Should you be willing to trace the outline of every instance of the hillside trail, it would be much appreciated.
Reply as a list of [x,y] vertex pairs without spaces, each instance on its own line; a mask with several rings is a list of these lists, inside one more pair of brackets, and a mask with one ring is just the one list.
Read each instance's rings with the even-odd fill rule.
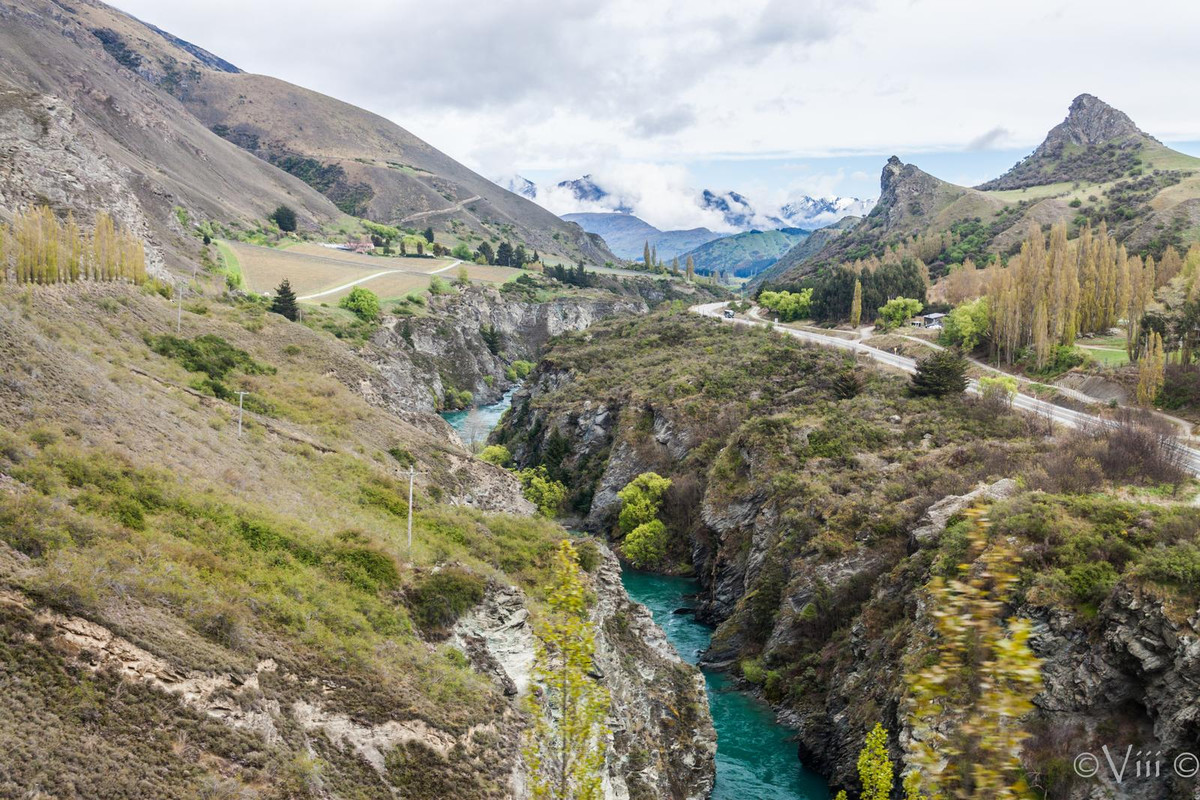
[[482,198],[478,195],[474,195],[451,206],[441,209],[437,209],[413,213],[405,217],[400,220],[401,224],[432,216],[459,211],[468,203],[475,202]]

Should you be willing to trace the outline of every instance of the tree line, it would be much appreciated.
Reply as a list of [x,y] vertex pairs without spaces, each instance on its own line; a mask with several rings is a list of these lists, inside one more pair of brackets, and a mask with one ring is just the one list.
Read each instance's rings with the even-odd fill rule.
[[[927,274],[924,263],[911,255],[890,251],[881,259],[872,257],[841,265],[817,274],[797,284],[777,287],[773,293],[795,295],[809,293],[809,316],[817,322],[853,320],[858,325],[859,319],[870,323],[890,300],[900,297],[912,299],[924,306],[926,298]],[[765,287],[759,298],[771,291]]]
[[105,281],[126,280],[141,283],[145,278],[145,256],[143,242],[131,232],[117,226],[110,215],[103,211],[98,213],[93,228],[90,232],[80,227],[71,213],[62,221],[46,205],[17,211],[10,226],[0,223],[0,280],[10,280],[19,283],[51,284],[87,280]]
[[1066,223],[1058,223],[1051,228],[1048,239],[1039,227],[1032,227],[1007,268],[995,270],[984,291],[991,311],[993,354],[1011,364],[1029,347],[1036,367],[1042,369],[1058,346],[1072,347],[1078,334],[1106,332],[1121,319],[1126,319],[1131,358],[1136,358],[1141,346],[1141,321],[1153,299],[1159,275],[1153,257],[1131,256],[1110,236],[1104,223],[1095,232],[1087,225],[1076,239],[1068,239]]

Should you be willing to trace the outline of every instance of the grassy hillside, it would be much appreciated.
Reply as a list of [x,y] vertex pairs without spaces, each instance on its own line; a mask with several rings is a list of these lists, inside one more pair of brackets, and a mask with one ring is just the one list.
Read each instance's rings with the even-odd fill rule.
[[123,223],[150,237],[151,250],[172,266],[183,266],[195,253],[191,224],[209,220],[229,226],[253,227],[282,202],[294,207],[308,230],[332,226],[347,214],[421,230],[428,226],[467,243],[510,240],[549,254],[601,263],[613,257],[604,244],[531,202],[498,187],[386,119],[328,97],[265,76],[247,75],[222,59],[100,3],[86,0],[18,0],[0,27],[0,48],[7,55],[0,67],[1,142],[24,154],[6,174],[5,194],[24,202],[50,201],[63,214],[70,206],[87,219],[98,208],[109,208]]
[[860,221],[861,217],[849,216],[832,225],[812,231],[809,236],[786,252],[773,264],[755,276],[747,285],[751,291],[764,282],[774,281],[778,276],[788,272],[820,252],[834,239],[851,229]]
[[[419,428],[360,397],[362,385],[383,386],[376,371],[331,337],[263,312],[258,304],[189,303],[176,340],[174,306],[154,292],[113,284],[0,289],[0,359],[13,368],[0,386],[0,653],[9,688],[0,706],[2,747],[12,755],[0,765],[0,794],[13,794],[35,785],[52,795],[101,797],[422,796],[437,789],[465,797],[502,797],[516,752],[515,722],[500,691],[443,642],[444,631],[494,580],[536,590],[560,527],[532,518],[488,511],[521,503],[509,474],[470,458],[446,439],[436,418]],[[419,468],[413,551],[403,544],[409,464]],[[232,390],[246,390],[243,434],[238,435],[238,409]]]
[[702,274],[725,273],[745,278],[756,275],[769,267],[790,250],[806,240],[811,233],[800,229],[786,228],[781,230],[761,231],[750,231],[729,236],[703,244],[681,257],[681,264],[689,256],[693,259],[696,271]]
[[226,139],[318,187],[345,212],[393,225],[422,229],[429,226],[465,242],[513,240],[544,253],[599,263],[614,258],[605,245],[590,238],[577,226],[564,221],[529,200],[509,192],[463,166],[389,120],[333,98],[265,76],[206,70],[182,97],[187,108],[207,126]]

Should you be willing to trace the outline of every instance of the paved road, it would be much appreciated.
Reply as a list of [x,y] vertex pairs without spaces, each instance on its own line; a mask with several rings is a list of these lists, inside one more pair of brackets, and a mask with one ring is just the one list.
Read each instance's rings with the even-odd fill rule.
[[[804,341],[848,351],[871,358],[877,362],[910,374],[915,373],[917,365],[914,359],[886,352],[869,346],[860,342],[777,325],[775,329]],[[1019,392],[1014,399],[1013,406],[1020,410],[1035,414],[1072,428],[1085,428],[1098,425],[1107,426],[1117,424],[1110,420],[1062,407]],[[721,312],[727,304],[722,301],[694,306],[689,311],[739,325],[766,325],[771,324],[761,319],[724,318]],[[1173,446],[1179,455],[1181,463],[1192,475],[1200,476],[1200,452],[1175,440]],[[971,380],[967,391],[978,393],[977,381]]]
[[[1186,441],[1192,438],[1193,425],[1182,419],[1157,411],[1150,411],[1154,416],[1177,429],[1177,436]],[[989,373],[1014,378],[1020,385],[1028,387],[1038,382],[1020,375],[1015,375],[973,358],[967,359],[978,368]],[[1056,385],[1049,385],[1059,395],[1090,406],[1104,401],[1079,391]],[[941,351],[947,348],[932,341],[908,335],[900,331],[894,331],[889,334]],[[858,331],[859,341],[865,341],[873,336],[874,328],[864,327]],[[753,318],[764,322],[768,321],[761,315],[759,307],[753,306],[748,313]]]

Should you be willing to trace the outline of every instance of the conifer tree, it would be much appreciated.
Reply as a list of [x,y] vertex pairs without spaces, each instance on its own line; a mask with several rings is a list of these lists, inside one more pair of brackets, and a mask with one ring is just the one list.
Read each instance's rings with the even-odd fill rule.
[[290,281],[285,276],[277,288],[271,306],[271,311],[281,315],[292,321],[296,321],[298,317],[297,298],[290,285]]
[[432,226],[428,226],[423,233],[424,238],[429,244],[433,244],[435,240],[435,234]]
[[536,692],[528,693],[526,703],[534,721],[527,734],[524,754],[530,777],[532,796],[538,800],[599,800],[602,793],[602,770],[605,759],[606,718],[609,706],[609,692],[590,677],[594,667],[594,634],[587,614],[587,594],[576,551],[569,540],[563,539],[555,556],[552,584],[547,599],[548,617],[538,629],[533,679],[543,690],[540,698]]
[[909,390],[913,395],[940,397],[952,394],[960,394],[965,391],[967,383],[966,374],[968,362],[959,352],[950,349],[935,352],[918,361],[916,373],[912,376]]
[[497,247],[495,264],[502,266],[511,266],[513,258],[513,249],[511,244],[507,241],[502,243]]

